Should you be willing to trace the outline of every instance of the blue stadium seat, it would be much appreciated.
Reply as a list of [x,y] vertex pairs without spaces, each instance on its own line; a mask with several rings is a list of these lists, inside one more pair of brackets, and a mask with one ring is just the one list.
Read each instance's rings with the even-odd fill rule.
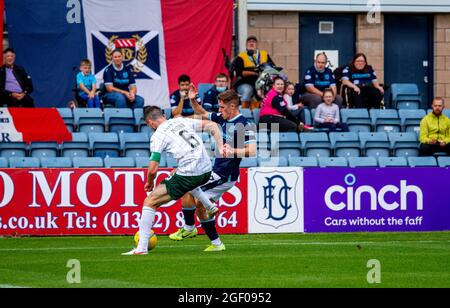
[[135,119],[135,126],[137,127],[137,131],[141,132],[142,127],[146,127],[147,126],[143,118],[144,116],[144,110],[140,108],[136,108],[138,109],[134,109],[133,111]]
[[42,169],[43,168],[72,168],[72,162],[71,158],[67,157],[56,157],[52,158],[44,157],[40,159]]
[[420,131],[420,123],[422,120],[426,115],[426,114],[425,110],[421,109],[416,109],[418,110],[399,110],[399,116],[401,120],[404,132],[416,132]]
[[90,147],[92,151],[94,157],[99,157],[103,158],[110,157],[120,157],[120,146],[118,136],[116,133],[89,133],[89,139]]
[[148,135],[144,133],[124,133],[119,135],[120,142],[121,146],[121,150],[122,150],[125,157],[150,157],[150,140]]
[[308,157],[331,157],[331,144],[326,133],[300,133],[300,139],[302,146],[304,150],[304,155]]
[[91,133],[92,132],[97,132],[97,133],[105,131],[105,123],[102,110],[97,108],[76,108],[74,111],[74,120],[79,132]]
[[348,126],[350,131],[358,133],[361,132],[372,132],[372,121],[370,117],[367,109],[341,109],[341,115],[342,123],[346,123]]
[[336,157],[360,157],[361,153],[361,145],[358,134],[353,132],[345,132],[339,133],[333,132],[329,134],[331,144],[334,151]]
[[72,142],[64,142],[61,146],[61,156],[64,157],[74,158],[75,157],[89,157],[90,150],[90,147],[87,134],[83,133],[73,133],[72,136]]
[[450,167],[450,157],[446,156],[440,156],[442,157],[438,157],[438,163],[440,167]]
[[112,108],[110,109],[105,109],[104,114],[105,119],[105,123],[108,128],[109,132],[124,133],[131,133],[135,131],[135,120],[132,109],[122,108],[120,109]]
[[388,135],[391,143],[391,146],[394,152],[394,156],[399,157],[415,157],[419,156],[419,143],[417,135],[414,133],[392,133]]
[[249,109],[244,108],[240,109],[241,114],[248,119],[254,121],[254,119],[252,111]]
[[9,166],[8,159],[4,157],[0,157],[0,168],[8,168]]
[[135,157],[135,162],[136,168],[148,168],[150,160],[150,157]]
[[443,112],[443,114],[450,118],[450,109],[444,109]]
[[294,167],[301,167],[305,168],[310,167],[318,167],[318,161],[316,157],[293,157],[289,158],[289,166]]
[[32,142],[30,145],[30,156],[32,157],[43,158],[47,157],[51,158],[58,157],[60,145],[55,142]]
[[130,157],[106,157],[104,160],[104,164],[105,168],[135,168],[136,164],[134,159]]
[[[274,156],[287,157],[285,158],[293,157],[297,157],[301,156],[301,144],[299,140],[299,134],[292,132],[290,133],[284,133],[276,134],[274,133],[270,135],[271,145],[272,151],[274,154]],[[279,154],[275,154],[277,149],[279,149]]]
[[73,164],[74,168],[104,168],[103,159],[99,157],[91,157],[83,158],[79,157],[75,157],[71,160],[73,160]]
[[421,107],[422,101],[420,93],[417,85],[412,83],[393,83],[391,86],[391,93],[392,103],[395,108],[400,109],[418,109]]
[[311,113],[311,111],[307,108],[304,109],[305,115],[305,122],[304,124],[311,126],[313,125],[313,119]]
[[391,109],[384,110],[378,109],[370,109],[370,115],[372,119],[372,123],[374,127],[376,132],[384,132],[388,133],[395,132],[400,132],[402,128],[401,121],[398,114],[397,110]]
[[162,153],[161,156],[159,166],[162,168],[166,168],[168,167],[167,160],[167,155],[166,153]]
[[10,157],[9,160],[9,164],[10,168],[40,168],[40,161],[38,158],[32,157]]
[[214,85],[215,84],[209,83],[199,83],[198,86],[198,93],[200,97],[202,100],[203,101],[204,96],[207,91],[211,89]]
[[408,163],[410,167],[438,167],[437,162],[435,157],[408,157]]
[[72,109],[68,108],[57,108],[57,109],[65,124],[69,131],[72,132],[75,130],[75,124]]
[[243,158],[240,165],[241,168],[250,168],[257,167],[258,165],[258,159],[255,157],[250,157],[248,158]]
[[261,158],[258,159],[258,165],[261,167],[286,167],[288,166],[288,162],[286,158],[284,157],[272,157],[267,159]]
[[319,165],[321,168],[332,167],[348,167],[348,162],[346,158],[340,157],[321,157],[317,160],[319,160]]
[[374,157],[350,157],[349,159],[348,157],[349,165],[351,168],[368,167],[378,167],[378,162],[376,158]]
[[367,133],[361,132],[359,134],[362,148],[366,157],[390,157],[390,150],[391,146],[386,133],[382,132],[372,133]]
[[256,124],[259,124],[260,114],[260,110],[259,108],[255,108],[253,111],[253,118]]
[[408,163],[405,157],[380,157],[378,158],[379,164],[379,166],[383,168],[392,167],[408,167]]
[[23,142],[4,142],[0,143],[0,157],[10,158],[11,157],[26,157],[28,149],[27,148],[27,144]]
[[149,136],[150,139],[151,137],[155,131],[151,128],[147,126],[144,126],[140,128],[140,132],[143,133],[144,133]]

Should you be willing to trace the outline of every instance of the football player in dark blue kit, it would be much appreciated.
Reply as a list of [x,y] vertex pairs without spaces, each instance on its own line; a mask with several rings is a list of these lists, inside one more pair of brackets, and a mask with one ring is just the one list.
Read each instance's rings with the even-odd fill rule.
[[[219,201],[223,194],[232,188],[238,180],[240,173],[240,163],[243,157],[251,157],[256,156],[256,126],[252,123],[240,113],[239,104],[239,97],[237,93],[231,90],[223,92],[218,96],[219,102],[219,113],[208,112],[197,103],[196,98],[197,93],[195,87],[191,86],[189,97],[196,115],[201,117],[204,120],[209,120],[218,124],[222,128],[224,144],[224,150],[221,157],[216,157],[210,181],[203,186],[201,188],[210,199],[215,202]],[[215,221],[214,217],[209,217],[199,202],[190,195],[186,195],[183,199],[183,212],[186,225],[175,233],[170,235],[170,239],[178,241],[197,236],[198,232],[195,226],[195,211],[197,207],[197,215],[201,221],[202,227],[212,243],[205,251],[209,252],[224,251],[225,247],[221,241],[216,229]]]

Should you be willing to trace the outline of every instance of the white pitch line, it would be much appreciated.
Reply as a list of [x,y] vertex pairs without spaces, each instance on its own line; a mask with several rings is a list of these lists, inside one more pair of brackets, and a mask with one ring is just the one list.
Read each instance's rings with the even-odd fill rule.
[[18,286],[12,285],[8,285],[0,284],[0,289],[25,289],[30,287]]

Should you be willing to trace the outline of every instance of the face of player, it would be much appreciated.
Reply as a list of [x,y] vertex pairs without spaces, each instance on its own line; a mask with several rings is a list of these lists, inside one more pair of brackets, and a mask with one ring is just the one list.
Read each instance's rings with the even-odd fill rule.
[[436,116],[440,116],[442,114],[444,107],[443,101],[435,100],[432,106],[433,112]]
[[365,59],[363,59],[365,58],[361,56],[359,57],[355,60],[354,65],[357,70],[363,70],[365,68],[366,64],[367,64]]
[[332,105],[332,104],[334,100],[334,95],[330,92],[326,92],[323,97],[323,100],[326,105]]
[[7,52],[4,56],[5,58],[5,62],[6,66],[13,66],[15,62],[15,54],[11,52]]
[[184,92],[186,97],[188,93],[189,92],[191,83],[186,81],[187,82],[183,82],[179,83],[179,88],[180,92]]
[[80,71],[85,75],[89,75],[91,71],[91,67],[88,65],[84,65],[80,66]]
[[122,66],[123,62],[123,57],[122,53],[118,52],[114,52],[113,57],[113,62],[115,66],[119,68],[120,67]]
[[237,105],[233,104],[226,104],[222,101],[219,101],[219,112],[225,120],[230,120],[237,116],[239,113],[239,108]]
[[315,63],[316,67],[317,70],[321,72],[325,70],[327,62],[327,58],[323,55],[319,55],[316,59]]
[[274,84],[273,88],[279,93],[283,93],[285,86],[285,82],[281,79],[277,79]]

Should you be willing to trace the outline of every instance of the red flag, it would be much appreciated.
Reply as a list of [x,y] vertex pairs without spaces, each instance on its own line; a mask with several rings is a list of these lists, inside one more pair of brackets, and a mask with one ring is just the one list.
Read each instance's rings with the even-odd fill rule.
[[4,0],[0,0],[0,43],[0,63],[3,64],[3,41],[4,23]]

